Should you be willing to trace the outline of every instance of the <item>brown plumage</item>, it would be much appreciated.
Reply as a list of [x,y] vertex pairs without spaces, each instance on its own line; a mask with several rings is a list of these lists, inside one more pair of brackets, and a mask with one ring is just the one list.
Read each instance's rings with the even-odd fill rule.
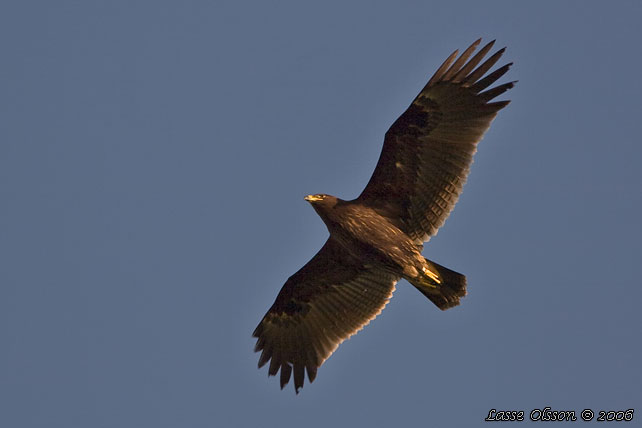
[[420,256],[423,245],[444,223],[462,191],[478,143],[496,115],[509,101],[489,102],[514,86],[514,81],[487,89],[509,70],[509,63],[484,76],[504,53],[503,48],[482,62],[494,42],[488,44],[469,60],[481,40],[477,40],[457,58],[457,50],[444,62],[404,113],[397,119],[386,133],[382,153],[370,181],[357,199],[348,202],[322,193],[306,197],[327,225],[330,236],[320,251],[302,268],[288,279],[271,307],[253,333],[257,340],[255,351],[262,351],[258,367],[269,363],[268,375],[275,375],[280,371],[280,384],[282,389],[293,374],[296,393],[303,385],[306,370],[310,383],[316,378],[317,370],[343,341],[360,330],[380,313],[392,295],[397,281],[404,277],[442,310],[455,306],[466,293],[466,277]]

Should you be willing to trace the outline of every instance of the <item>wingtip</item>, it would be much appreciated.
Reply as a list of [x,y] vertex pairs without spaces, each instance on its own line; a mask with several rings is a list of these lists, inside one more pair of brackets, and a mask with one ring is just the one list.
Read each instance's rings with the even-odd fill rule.
[[511,100],[502,100],[504,101],[499,101],[493,102],[486,104],[486,107],[490,109],[496,113],[504,108],[509,104],[511,103]]
[[270,359],[270,357],[263,349],[263,352],[260,357],[258,363],[258,367],[259,369],[263,367]]
[[310,383],[313,383],[316,378],[317,374],[317,368],[315,367],[308,366],[306,369],[308,375],[308,379]]
[[262,322],[260,322],[254,330],[252,334],[252,337],[259,338],[261,334],[262,330]]

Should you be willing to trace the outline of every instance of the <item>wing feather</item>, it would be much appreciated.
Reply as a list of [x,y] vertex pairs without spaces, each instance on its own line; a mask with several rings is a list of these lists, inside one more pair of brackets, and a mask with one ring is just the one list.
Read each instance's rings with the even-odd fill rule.
[[395,121],[386,134],[382,152],[372,177],[357,201],[371,207],[386,217],[418,243],[422,243],[434,235],[443,224],[459,198],[468,175],[478,143],[499,111],[507,105],[509,101],[489,102],[513,87],[515,82],[511,82],[487,89],[506,73],[512,64],[507,64],[486,75],[498,61],[506,49],[501,49],[482,62],[494,44],[494,40],[487,44],[468,61],[481,40],[476,40],[457,60],[457,50],[442,64],[405,112]]
[[330,238],[319,252],[301,269],[288,279],[271,307],[257,327],[253,334],[257,339],[255,351],[262,351],[259,361],[259,368],[270,361],[268,373],[271,377],[281,371],[280,384],[282,389],[289,381],[293,372],[294,376],[294,386],[297,393],[304,383],[304,374],[306,370],[310,383],[316,378],[317,370],[342,342],[360,330],[379,314],[392,295],[398,277],[384,268],[372,265],[365,266]]
[[478,65],[495,43],[495,39],[486,45],[465,65],[461,69],[454,77],[453,80],[455,82],[460,82],[464,77],[468,76],[473,69]]
[[483,76],[486,72],[492,68],[503,54],[505,52],[505,48],[502,48],[490,57],[481,65],[474,71],[467,76],[464,80],[464,82],[474,82]]
[[464,51],[461,55],[443,76],[441,80],[451,80],[454,76],[462,67],[470,56],[474,51],[481,41],[481,38],[474,42],[471,46]]

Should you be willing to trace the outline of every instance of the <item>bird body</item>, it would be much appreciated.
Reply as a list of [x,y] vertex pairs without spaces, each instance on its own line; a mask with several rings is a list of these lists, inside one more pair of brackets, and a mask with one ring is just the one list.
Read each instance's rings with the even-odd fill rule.
[[423,244],[418,244],[389,220],[374,209],[363,204],[359,200],[345,201],[333,196],[324,194],[308,195],[305,199],[310,202],[328,228],[331,238],[355,259],[364,265],[376,263],[398,278],[404,278],[426,295],[442,310],[458,305],[460,297],[465,296],[466,277],[438,265],[422,256]]
[[365,326],[381,312],[392,295],[398,280],[404,278],[442,310],[458,305],[466,292],[466,277],[421,256],[423,245],[443,225],[461,194],[477,145],[497,114],[509,101],[489,102],[514,86],[513,81],[487,89],[507,72],[511,64],[505,65],[487,74],[503,53],[501,49],[484,61],[494,42],[490,42],[471,57],[481,40],[477,40],[457,58],[457,50],[441,65],[409,107],[392,125],[386,133],[380,158],[370,180],[357,199],[347,201],[325,194],[310,195],[306,197],[327,226],[330,236],[319,252],[304,266],[286,281],[274,302],[253,333],[257,339],[255,351],[260,351],[259,368],[269,362],[268,375],[276,375],[280,370],[280,384],[283,389],[293,374],[296,393],[303,386],[305,371],[311,383],[316,378],[317,370],[342,342]]
[[330,235],[334,239],[353,256],[365,263],[369,260],[379,262],[393,270],[400,271],[410,262],[420,255],[422,247],[416,244],[402,231],[383,216],[379,215],[373,208],[361,205],[354,201],[345,201],[329,195],[313,195],[322,200],[309,200],[328,228]]

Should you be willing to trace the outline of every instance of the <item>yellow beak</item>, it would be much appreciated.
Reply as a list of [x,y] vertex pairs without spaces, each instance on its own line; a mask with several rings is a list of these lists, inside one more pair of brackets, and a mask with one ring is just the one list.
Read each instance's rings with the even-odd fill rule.
[[304,199],[309,202],[313,202],[322,200],[324,198],[314,195],[306,195]]

